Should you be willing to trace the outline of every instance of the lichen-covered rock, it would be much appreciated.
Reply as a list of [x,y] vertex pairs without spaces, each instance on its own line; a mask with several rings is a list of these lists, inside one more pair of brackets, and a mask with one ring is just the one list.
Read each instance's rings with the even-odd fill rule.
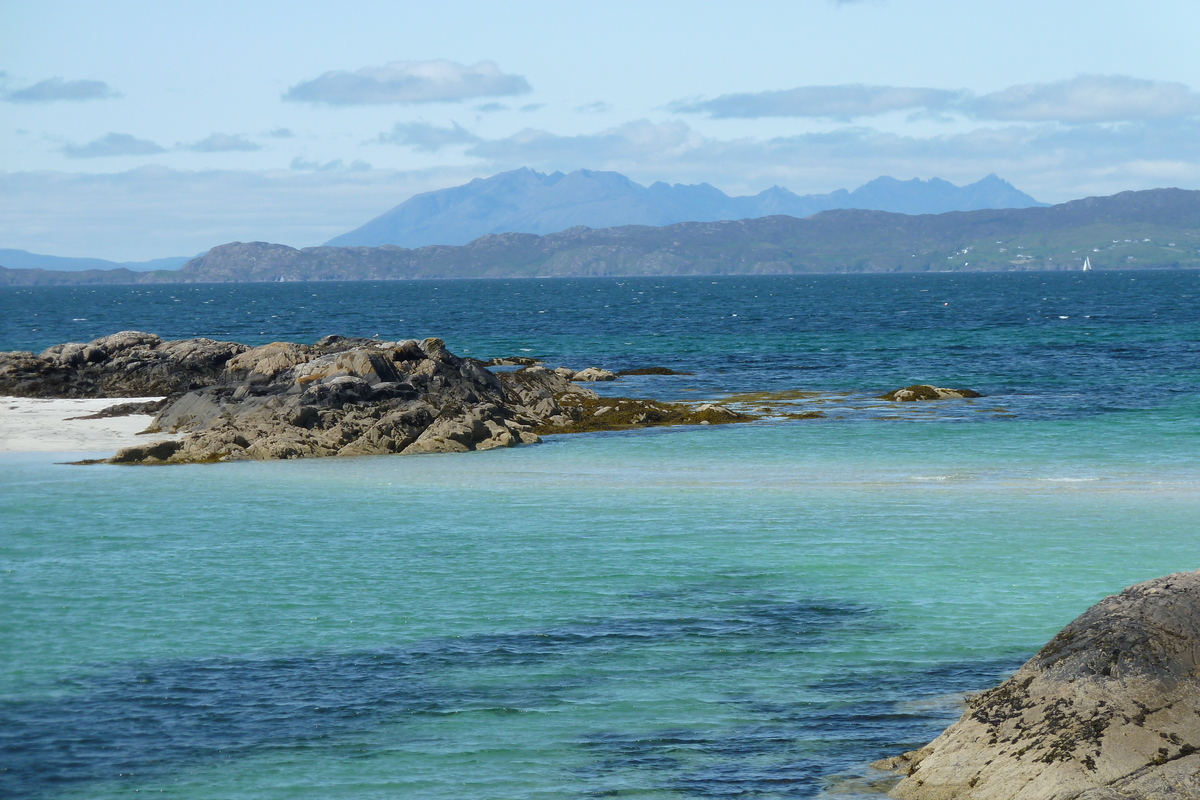
[[1106,598],[1068,625],[1006,682],[971,699],[962,718],[927,746],[883,767],[899,768],[907,775],[892,791],[893,797],[916,800],[1186,800],[1200,796],[1200,572],[1178,573],[1132,586],[1116,596]]
[[983,396],[979,393],[970,389],[953,389],[937,387],[930,385],[915,385],[889,392],[878,399],[905,402],[931,400],[975,398]]
[[734,419],[738,417],[738,413],[725,406],[711,403],[705,403],[698,406],[695,411],[699,414],[709,414],[730,419]]
[[694,405],[682,403],[672,403],[642,398],[598,397],[593,393],[586,394],[564,394],[556,397],[554,413],[542,416],[534,430],[538,434],[572,433],[676,425],[710,425],[753,421],[759,417],[741,413],[713,404]]
[[595,367],[589,367],[582,370],[575,372],[571,379],[577,382],[586,382],[609,381],[615,380],[617,376],[610,371]]
[[522,429],[530,430],[505,403],[507,392],[497,377],[474,361],[453,356],[439,339],[393,343],[328,336],[311,346],[275,343],[244,351],[231,359],[220,382],[176,397],[151,423],[154,430],[185,434],[167,457],[139,458],[144,449],[130,448],[114,456],[113,463],[175,463],[395,453],[444,452],[486,449],[523,443]]
[[305,345],[286,342],[272,342],[272,343],[244,351],[230,359],[226,366],[230,376],[256,383],[269,382],[285,371],[308,361],[312,356],[314,348]]
[[517,356],[512,356],[508,357],[500,357],[489,359],[486,363],[487,366],[534,366],[542,364],[539,360],[531,357]]

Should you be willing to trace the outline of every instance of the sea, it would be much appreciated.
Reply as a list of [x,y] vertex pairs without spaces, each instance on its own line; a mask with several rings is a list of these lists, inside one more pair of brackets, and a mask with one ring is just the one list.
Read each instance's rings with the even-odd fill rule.
[[[872,798],[889,784],[869,763],[925,744],[962,713],[964,697],[1000,682],[1085,608],[1133,583],[1200,566],[1200,271],[1074,272],[0,288],[0,350],[34,350],[129,329],[248,342],[311,341],[330,333],[394,340],[438,336],[460,356],[535,356],[550,366],[666,367],[689,375],[647,375],[594,385],[599,393],[767,409],[756,423],[549,436],[540,444],[480,453],[323,459],[162,467],[72,466],[83,453],[0,454],[0,796],[7,798],[428,798],[432,800],[599,798]],[[892,404],[878,395],[916,382],[977,390],[979,399]]]

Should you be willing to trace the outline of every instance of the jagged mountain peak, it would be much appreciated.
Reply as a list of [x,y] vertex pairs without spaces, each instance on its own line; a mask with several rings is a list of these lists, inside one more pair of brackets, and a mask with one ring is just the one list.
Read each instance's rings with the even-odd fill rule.
[[1043,205],[993,174],[963,188],[938,178],[901,180],[883,175],[850,192],[842,188],[829,194],[800,196],[778,185],[752,196],[732,197],[709,184],[670,184],[659,181],[646,187],[617,172],[584,169],[546,174],[526,167],[475,179],[463,185],[417,195],[357,229],[330,240],[332,246],[376,246],[390,244],[411,248],[434,244],[464,244],[486,234],[512,232],[547,234],[578,226],[602,228],[634,224],[660,226],[688,221],[706,222],[780,215],[803,217],[825,210],[853,208],[915,214],[940,213],[947,211],[1029,207]]

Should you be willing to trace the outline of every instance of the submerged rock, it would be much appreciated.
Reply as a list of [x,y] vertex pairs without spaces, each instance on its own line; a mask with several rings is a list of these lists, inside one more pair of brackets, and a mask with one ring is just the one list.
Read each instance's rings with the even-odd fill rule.
[[906,774],[890,794],[910,800],[1179,800],[1200,798],[1200,612],[1200,571],[1175,574],[1138,584],[1100,602],[1068,625],[1007,681],[971,699],[962,718],[926,747],[876,765]]
[[937,387],[930,385],[914,385],[905,388],[894,390],[878,398],[883,400],[904,402],[930,400],[976,398],[984,396],[972,389],[953,389]]
[[694,373],[677,371],[669,368],[661,367],[644,367],[621,370],[615,373],[617,377],[658,375],[667,376],[690,376]]

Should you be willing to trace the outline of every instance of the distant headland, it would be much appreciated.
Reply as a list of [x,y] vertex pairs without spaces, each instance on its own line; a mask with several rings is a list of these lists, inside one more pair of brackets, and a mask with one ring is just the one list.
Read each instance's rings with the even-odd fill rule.
[[781,215],[731,221],[687,222],[659,227],[634,225],[597,229],[578,227],[542,236],[524,233],[488,234],[462,246],[441,245],[407,249],[397,246],[292,248],[281,244],[235,242],[217,246],[178,269],[141,272],[120,269],[73,272],[0,268],[0,285],[192,283],[566,277],[1069,270],[1094,269],[1175,269],[1200,267],[1200,191],[1158,189],[1082,199],[1047,207],[997,209],[917,215],[850,209],[825,211],[803,218]]

